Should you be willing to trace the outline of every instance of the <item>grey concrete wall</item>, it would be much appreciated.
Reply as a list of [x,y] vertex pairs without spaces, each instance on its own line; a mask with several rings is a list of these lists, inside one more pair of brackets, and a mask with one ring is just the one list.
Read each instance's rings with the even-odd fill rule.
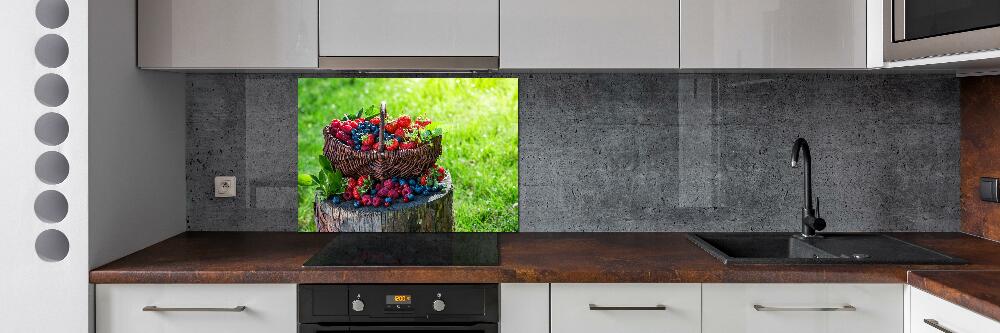
[[[799,136],[807,138],[812,147],[815,194],[821,198],[821,214],[830,223],[829,231],[956,231],[959,227],[959,80],[943,75],[830,74],[525,74],[520,77],[520,231],[797,231],[801,193],[801,170],[790,168],[791,143]],[[295,188],[296,100],[295,75],[189,75],[187,81],[188,127],[188,225],[190,230],[295,230]],[[225,174],[239,177],[237,199],[212,199],[212,177]]]

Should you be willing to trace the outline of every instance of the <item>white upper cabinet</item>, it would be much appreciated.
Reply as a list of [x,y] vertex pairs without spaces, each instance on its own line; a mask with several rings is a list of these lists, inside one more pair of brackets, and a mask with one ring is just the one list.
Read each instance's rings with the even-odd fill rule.
[[679,23],[679,0],[502,0],[501,5],[500,40],[501,52],[500,65],[502,69],[666,69],[678,67]]
[[499,0],[319,0],[320,21],[319,34],[319,55],[326,57],[499,57]]
[[[867,52],[870,36],[875,39],[872,44],[881,47],[881,28],[870,31],[869,27],[880,27],[881,22],[868,22],[867,0],[681,0],[680,64],[682,68],[859,68],[872,67]],[[880,60],[882,52],[879,48],[875,57]],[[870,17],[880,18],[880,12]],[[873,9],[881,9],[873,5]]]
[[317,68],[317,0],[138,0],[138,66],[144,68]]

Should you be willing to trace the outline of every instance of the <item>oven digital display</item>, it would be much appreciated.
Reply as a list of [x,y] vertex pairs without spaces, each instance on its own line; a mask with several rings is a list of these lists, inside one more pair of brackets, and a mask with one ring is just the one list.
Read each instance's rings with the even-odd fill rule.
[[412,295],[386,295],[386,305],[408,305],[412,304]]

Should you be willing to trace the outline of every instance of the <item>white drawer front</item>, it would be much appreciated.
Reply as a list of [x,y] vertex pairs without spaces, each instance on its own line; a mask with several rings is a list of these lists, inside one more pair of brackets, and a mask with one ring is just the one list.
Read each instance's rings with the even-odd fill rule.
[[918,289],[910,287],[910,323],[911,333],[942,333],[943,331],[925,322],[926,319],[935,321],[939,327],[955,333],[993,333],[1000,332],[1000,323],[957,305],[944,300]]
[[[639,332],[671,332],[676,333],[700,331],[701,303],[700,296],[701,290],[700,284],[551,284],[551,333],[590,332],[600,333],[615,332],[628,333]],[[666,310],[591,310],[590,304],[605,307],[648,307],[665,306]]]
[[[802,333],[869,332],[903,332],[903,299],[905,288],[903,284],[703,284],[703,333],[727,333],[740,332],[769,333],[792,332]],[[853,306],[855,311],[818,311],[808,308],[838,308],[848,305]],[[757,310],[756,305],[764,307]]]
[[[144,284],[103,284],[96,286],[96,328],[98,333],[217,333],[221,332],[258,333],[293,333],[297,331],[296,308],[296,286],[292,284],[238,285]],[[245,306],[245,310],[237,312],[197,311],[142,311],[145,306],[156,306],[162,308],[229,308]]]

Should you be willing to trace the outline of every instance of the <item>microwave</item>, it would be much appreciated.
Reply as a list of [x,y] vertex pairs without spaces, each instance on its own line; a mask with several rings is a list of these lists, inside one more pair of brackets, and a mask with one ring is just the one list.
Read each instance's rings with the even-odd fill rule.
[[899,61],[1000,49],[1000,0],[884,0],[884,61]]

